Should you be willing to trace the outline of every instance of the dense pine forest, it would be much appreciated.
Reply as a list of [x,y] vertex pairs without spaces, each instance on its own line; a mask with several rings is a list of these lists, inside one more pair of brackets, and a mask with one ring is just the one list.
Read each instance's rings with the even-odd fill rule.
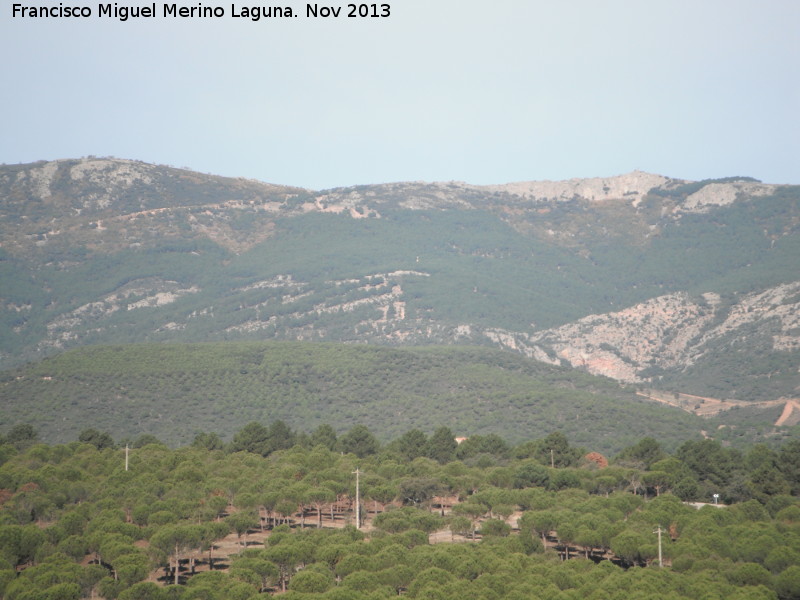
[[774,407],[771,412],[731,410],[713,421],[663,404],[644,401],[634,387],[576,370],[537,362],[508,352],[465,346],[388,347],[326,343],[265,341],[191,344],[136,344],[124,346],[89,346],[71,350],[20,369],[0,373],[0,421],[6,428],[25,423],[33,425],[46,443],[64,443],[75,440],[88,423],[118,439],[133,438],[146,431],[171,447],[191,444],[197,432],[214,431],[226,442],[249,422],[282,420],[298,431],[310,431],[326,423],[341,435],[357,423],[365,425],[382,442],[388,442],[412,428],[430,434],[441,424],[450,427],[456,436],[497,434],[514,444],[561,430],[574,444],[612,456],[644,437],[654,437],[670,452],[686,440],[700,440],[709,435],[742,449],[760,442],[776,448],[800,430],[798,426],[774,427],[782,407]]
[[759,444],[743,452],[709,439],[685,441],[669,454],[654,438],[643,438],[610,457],[575,446],[560,431],[512,445],[496,434],[476,435],[458,443],[450,429],[441,426],[429,435],[415,428],[382,444],[365,425],[357,425],[340,435],[327,423],[308,432],[296,431],[282,421],[248,423],[226,443],[215,432],[198,433],[191,444],[171,449],[149,434],[121,441],[96,428],[85,428],[74,442],[44,445],[31,425],[16,425],[0,441],[0,592],[6,600],[75,600],[86,598],[133,600],[248,600],[280,593],[287,599],[379,599],[401,596],[430,599],[614,599],[649,598],[792,599],[800,596],[800,440],[789,440],[775,450]]

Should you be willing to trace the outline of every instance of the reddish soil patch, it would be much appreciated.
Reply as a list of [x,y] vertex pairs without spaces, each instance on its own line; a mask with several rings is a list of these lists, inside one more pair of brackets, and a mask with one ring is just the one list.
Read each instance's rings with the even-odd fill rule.
[[[635,394],[647,399],[669,405],[700,416],[708,417],[715,416],[724,411],[737,407],[761,407],[766,408],[785,403],[795,403],[795,400],[782,399],[760,402],[750,402],[735,400],[724,400],[681,393],[677,394],[655,390],[644,390]],[[797,405],[797,410],[800,411],[800,405]],[[777,421],[774,425],[781,425]]]
[[785,403],[784,409],[780,417],[775,423],[776,426],[793,426],[800,423],[800,403],[796,400],[790,400]]

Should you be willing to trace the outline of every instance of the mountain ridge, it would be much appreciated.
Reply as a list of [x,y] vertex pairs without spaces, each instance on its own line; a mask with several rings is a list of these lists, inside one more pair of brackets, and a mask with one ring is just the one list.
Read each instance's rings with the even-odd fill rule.
[[481,186],[457,182],[397,182],[316,191],[127,160],[93,157],[0,167],[0,367],[7,368],[81,344],[242,339],[296,339],[388,344],[477,344],[506,348],[535,359],[570,366],[636,384],[716,397],[764,400],[797,396],[800,341],[799,271],[800,186],[765,184],[744,176],[695,182],[636,171],[619,176]]

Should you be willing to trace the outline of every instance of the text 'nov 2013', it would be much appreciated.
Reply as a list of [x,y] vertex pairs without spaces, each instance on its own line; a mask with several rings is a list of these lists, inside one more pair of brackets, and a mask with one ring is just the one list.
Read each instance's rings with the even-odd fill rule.
[[33,19],[111,18],[124,22],[131,20],[154,18],[206,19],[241,18],[256,21],[267,18],[290,18],[301,17],[315,19],[358,18],[386,18],[391,16],[391,6],[387,3],[353,3],[341,5],[310,3],[301,8],[289,5],[283,6],[273,6],[269,5],[249,6],[233,4],[227,9],[223,6],[198,3],[189,5],[173,3],[154,3],[139,5],[122,5],[118,3],[101,3],[94,5],[72,5],[61,2],[57,4],[47,4],[43,2],[35,4],[14,3],[11,8],[12,18]]

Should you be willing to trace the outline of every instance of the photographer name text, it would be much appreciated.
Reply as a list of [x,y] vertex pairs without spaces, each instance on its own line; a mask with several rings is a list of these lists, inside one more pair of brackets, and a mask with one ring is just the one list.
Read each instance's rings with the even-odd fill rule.
[[22,19],[64,19],[109,18],[125,22],[131,20],[162,18],[189,19],[209,19],[236,18],[248,19],[255,22],[268,18],[294,18],[301,17],[317,19],[354,18],[386,18],[391,16],[391,5],[386,3],[378,4],[305,4],[304,9],[291,6],[250,6],[231,4],[229,9],[218,5],[204,5],[200,3],[189,5],[173,3],[153,3],[145,5],[121,5],[117,3],[102,3],[95,5],[69,5],[62,2],[57,5],[37,5],[18,3],[12,5],[12,17]]

